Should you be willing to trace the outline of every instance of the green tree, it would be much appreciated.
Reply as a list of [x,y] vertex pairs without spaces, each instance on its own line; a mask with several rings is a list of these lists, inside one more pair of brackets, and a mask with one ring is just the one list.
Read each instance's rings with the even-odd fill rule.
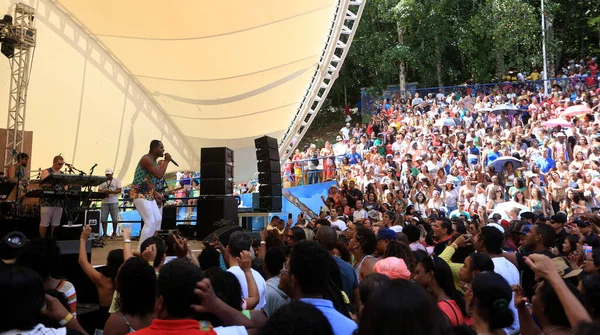
[[494,76],[499,77],[509,69],[524,69],[528,70],[533,66],[541,66],[541,30],[534,7],[520,0],[486,0],[466,24],[460,37],[459,48],[465,53],[470,71],[477,82],[486,82],[492,80]]

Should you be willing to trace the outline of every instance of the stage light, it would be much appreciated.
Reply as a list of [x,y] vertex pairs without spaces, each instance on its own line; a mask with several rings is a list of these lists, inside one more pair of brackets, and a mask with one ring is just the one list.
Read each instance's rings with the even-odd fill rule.
[[14,44],[13,44],[9,42],[3,42],[0,49],[1,53],[10,59],[11,58],[15,55],[14,54],[15,49]]
[[12,259],[16,258],[22,248],[26,245],[27,241],[26,236],[22,233],[17,231],[13,231],[4,236],[0,242],[0,259]]

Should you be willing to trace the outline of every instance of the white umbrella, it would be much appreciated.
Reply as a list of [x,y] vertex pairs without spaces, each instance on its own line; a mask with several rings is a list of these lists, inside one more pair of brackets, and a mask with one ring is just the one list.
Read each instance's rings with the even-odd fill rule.
[[502,105],[495,106],[492,110],[493,113],[497,115],[501,114],[501,112],[505,112],[505,114],[509,115],[513,115],[519,112],[519,109],[515,106],[511,104],[500,104]]
[[530,211],[528,207],[524,205],[518,203],[514,201],[507,201],[509,202],[504,202],[497,205],[489,216],[490,217],[491,217],[495,214],[499,214],[500,215],[502,219],[507,220],[511,220],[510,219],[507,213],[508,212],[514,208],[518,208],[522,210],[518,213]]

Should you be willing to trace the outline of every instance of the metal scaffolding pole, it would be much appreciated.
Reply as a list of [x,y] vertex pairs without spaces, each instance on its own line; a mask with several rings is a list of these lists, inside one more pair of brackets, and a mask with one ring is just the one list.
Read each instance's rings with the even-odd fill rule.
[[29,83],[32,60],[36,42],[36,30],[34,27],[34,21],[35,9],[29,6],[20,3],[16,5],[13,22],[10,17],[5,15],[0,25],[0,39],[2,42],[2,53],[10,59],[11,74],[6,146],[5,151],[4,167],[5,168],[15,163],[15,153],[22,151],[24,142],[25,120],[26,111],[27,91]]

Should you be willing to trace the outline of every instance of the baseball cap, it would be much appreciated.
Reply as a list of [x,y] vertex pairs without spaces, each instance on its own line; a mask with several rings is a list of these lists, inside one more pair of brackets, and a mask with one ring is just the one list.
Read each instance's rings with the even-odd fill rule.
[[486,225],[492,227],[493,227],[497,229],[504,234],[505,232],[504,228],[500,225],[496,223],[490,223]]
[[380,239],[389,240],[395,240],[396,238],[396,233],[392,230],[388,228],[383,228],[385,229],[380,229],[377,234],[377,240],[382,240]]
[[351,126],[351,124],[350,123],[346,123],[346,126]]
[[591,224],[593,223],[581,220],[576,220],[575,223],[580,227],[585,227],[593,225]]
[[524,225],[522,226],[520,231],[519,234],[523,234],[524,235],[528,234],[532,227],[532,225],[527,224],[529,225]]
[[111,175],[113,174],[113,170],[109,168],[108,167],[105,171],[105,175],[111,174]]

